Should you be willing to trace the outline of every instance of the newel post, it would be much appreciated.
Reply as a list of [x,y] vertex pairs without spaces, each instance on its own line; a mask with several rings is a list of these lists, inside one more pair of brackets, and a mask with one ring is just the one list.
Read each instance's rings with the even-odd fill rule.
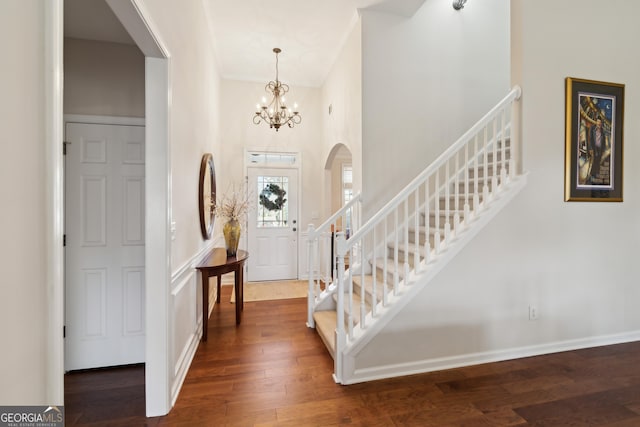
[[511,146],[512,154],[511,158],[512,162],[509,166],[509,174],[511,178],[515,178],[517,176],[522,174],[524,169],[523,165],[522,148],[522,130],[521,126],[522,114],[522,104],[521,100],[522,92],[521,87],[517,86],[514,88],[517,92],[516,97],[512,103],[511,114]]
[[313,317],[315,302],[315,294],[314,289],[315,279],[314,275],[315,267],[315,250],[317,241],[317,237],[315,234],[315,229],[313,224],[309,224],[307,233],[308,261],[308,313],[307,326],[310,328],[315,328],[315,322]]
[[337,292],[337,314],[336,337],[336,344],[334,366],[334,380],[338,383],[342,383],[343,359],[343,355],[346,344],[346,337],[344,315],[344,296],[345,294],[344,283],[346,242],[345,233],[341,231],[336,234],[337,260],[337,279],[338,283]]

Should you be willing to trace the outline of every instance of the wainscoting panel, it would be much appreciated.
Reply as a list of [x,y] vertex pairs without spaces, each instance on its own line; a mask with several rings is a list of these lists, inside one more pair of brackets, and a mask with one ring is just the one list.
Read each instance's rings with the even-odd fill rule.
[[174,380],[173,385],[175,386],[180,377],[185,375],[192,358],[193,354],[190,354],[190,350],[196,340],[196,296],[195,298],[196,290],[195,283],[196,275],[192,270],[186,273],[172,290],[171,294],[170,309],[173,319],[171,342],[172,343],[171,362],[173,369]]
[[195,267],[202,258],[211,250],[211,245],[204,248],[174,272],[171,283],[170,311],[171,319],[171,332],[170,343],[171,347],[170,358],[170,364],[172,368],[171,394],[172,406],[177,398],[200,341],[202,330],[202,293],[200,287],[200,277]]

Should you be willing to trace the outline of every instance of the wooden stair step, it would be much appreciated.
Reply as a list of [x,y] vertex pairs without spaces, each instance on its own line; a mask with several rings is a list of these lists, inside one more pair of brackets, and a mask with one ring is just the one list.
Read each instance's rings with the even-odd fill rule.
[[[373,295],[373,287],[374,275],[364,275],[364,291],[366,294],[368,299],[371,300],[371,296]],[[354,287],[358,294],[362,293],[363,286],[361,282],[363,277],[361,275],[357,275],[353,277]],[[382,283],[378,281],[376,277],[376,297],[377,301],[380,301],[382,297],[384,291]]]
[[[410,242],[408,247],[404,242],[397,244],[398,250],[398,263],[404,263],[406,254],[408,254],[408,261],[412,269],[415,267],[414,264],[415,256],[414,258],[415,250],[415,244]],[[419,256],[420,260],[424,259],[426,253],[424,245],[419,245]],[[390,255],[391,253],[392,255],[395,248],[392,243],[388,247]]]
[[[442,208],[436,216],[435,211],[430,210],[429,215],[429,222],[430,228],[435,227],[436,217],[437,216],[439,217],[440,227],[446,222],[447,216]],[[464,210],[462,209],[455,210],[455,197],[453,203],[450,207],[449,214],[449,220],[452,224],[456,211],[461,218],[464,214]],[[421,224],[424,225],[425,221],[424,219],[425,215],[424,211],[420,213],[421,217]],[[464,204],[458,206],[461,208],[464,207]],[[415,231],[414,227],[409,229]]]
[[[352,295],[352,308],[353,312],[352,314],[354,321],[354,326],[358,325],[360,321],[361,309],[361,294],[357,293],[354,291]],[[345,298],[344,302],[345,322],[345,326],[347,326],[348,317],[349,311],[348,298]],[[367,313],[371,311],[371,303],[370,305],[371,297],[369,296],[365,296],[365,312]],[[337,295],[335,292],[333,295],[334,300],[337,305]],[[348,295],[345,292],[345,297]]]
[[[395,269],[394,263],[392,259],[376,258],[376,272],[378,283],[384,283],[384,267],[386,264],[387,270],[387,285],[393,286],[394,277]],[[400,282],[404,276],[404,271],[402,263],[399,264],[398,277]]]
[[[494,166],[497,166],[498,173],[503,166],[503,162],[496,162],[498,164],[490,163],[487,168],[488,174],[493,175],[494,171]],[[480,178],[485,176],[484,167],[481,163],[478,166],[478,177]],[[475,171],[473,167],[468,168],[468,172],[470,179],[473,179],[475,175]],[[508,173],[509,168],[508,165],[510,164],[506,161],[505,167]]]
[[335,333],[337,321],[337,311],[329,310],[327,311],[315,311],[313,314],[317,332],[332,356],[335,360]]
[[[489,162],[493,162],[494,157],[494,153],[491,149],[487,154],[487,158]],[[502,161],[502,151],[500,148],[496,153],[496,157],[498,161]],[[510,158],[510,148],[507,147],[505,150],[506,158],[508,161]],[[482,155],[478,158],[484,160],[484,155]]]

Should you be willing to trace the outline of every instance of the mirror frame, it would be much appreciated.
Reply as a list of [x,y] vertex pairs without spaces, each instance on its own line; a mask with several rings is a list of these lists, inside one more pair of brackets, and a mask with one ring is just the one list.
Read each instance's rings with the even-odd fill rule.
[[[215,214],[214,210],[216,193],[216,183],[215,170],[213,161],[213,157],[211,153],[207,153],[203,155],[201,162],[199,178],[199,211],[201,230],[203,238],[207,240],[211,238],[215,218]],[[207,192],[206,185],[208,182],[210,191]]]

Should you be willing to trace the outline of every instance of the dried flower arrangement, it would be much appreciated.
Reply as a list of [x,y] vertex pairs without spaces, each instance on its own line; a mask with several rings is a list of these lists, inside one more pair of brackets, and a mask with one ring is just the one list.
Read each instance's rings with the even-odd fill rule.
[[235,185],[232,185],[229,192],[228,190],[225,194],[217,194],[214,209],[215,215],[230,220],[234,220],[238,221],[245,216],[250,207],[249,197],[248,193],[244,187]]

